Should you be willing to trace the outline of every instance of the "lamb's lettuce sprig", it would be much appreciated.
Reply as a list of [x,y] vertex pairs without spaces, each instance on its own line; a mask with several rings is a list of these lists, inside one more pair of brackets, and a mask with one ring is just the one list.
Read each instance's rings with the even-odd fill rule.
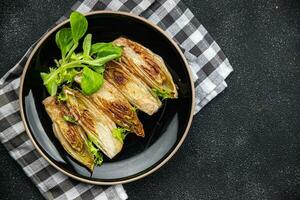
[[63,84],[72,84],[76,75],[81,74],[82,76],[80,85],[83,93],[89,95],[97,91],[103,85],[103,73],[105,69],[105,63],[120,57],[122,53],[122,48],[111,43],[98,43],[92,44],[92,35],[88,34],[84,37],[82,46],[83,52],[75,53],[75,51],[79,45],[80,41],[86,33],[88,26],[88,21],[80,12],[72,12],[70,16],[70,28],[61,28],[56,34],[55,41],[61,52],[61,59],[55,61],[56,67],[50,69],[48,73],[42,72],[40,75],[47,90],[51,96],[56,96],[59,86]]

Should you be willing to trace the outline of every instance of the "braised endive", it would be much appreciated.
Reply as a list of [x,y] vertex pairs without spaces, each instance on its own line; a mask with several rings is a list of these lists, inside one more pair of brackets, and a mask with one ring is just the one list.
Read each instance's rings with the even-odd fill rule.
[[144,131],[143,126],[139,119],[137,115],[136,110],[120,92],[111,84],[107,81],[105,81],[102,87],[102,88],[92,95],[91,94],[91,98],[99,108],[102,108],[110,117],[115,123],[121,127],[126,129],[131,132],[135,133],[136,135],[144,137]]
[[[121,37],[109,43],[92,43],[92,34],[86,34],[88,27],[88,20],[80,12],[72,12],[70,16],[70,27],[62,28],[56,32],[55,41],[61,53],[60,58],[54,59],[53,67],[49,67],[49,71],[40,73],[44,85],[51,96],[46,98],[43,102],[46,110],[52,121],[54,133],[66,151],[76,160],[81,163],[92,171],[95,165],[99,165],[104,161],[100,150],[110,159],[114,158],[122,149],[125,137],[130,131],[141,137],[145,136],[143,125],[137,116],[137,109],[150,115],[157,112],[163,103],[159,99],[178,98],[176,86],[162,58],[140,44],[128,39]],[[78,52],[79,46],[82,51]]]
[[84,95],[79,92],[68,87],[64,85],[63,92],[66,98],[65,98],[67,106],[77,122],[85,131],[88,137],[93,143],[95,145],[106,155],[110,158],[112,158],[121,151],[123,144],[118,138],[114,137],[112,133],[117,127],[115,123],[107,116],[103,110],[96,107],[92,101]]
[[[136,109],[132,106],[124,96],[111,84],[107,81],[104,81],[102,87],[96,92],[88,97],[92,100],[96,107],[104,111],[117,125],[130,132],[132,132],[139,136],[144,137],[144,130],[142,124],[138,118]],[[76,76],[75,81],[80,84],[81,82],[81,76]]]
[[93,151],[93,147],[90,144],[85,134],[83,129],[78,125],[75,120],[73,121],[73,117],[65,105],[56,100],[56,98],[51,96],[46,98],[43,102],[47,112],[53,123],[52,127],[55,135],[62,145],[65,150],[75,159],[84,165],[93,172],[94,164],[98,165],[102,163],[102,154],[98,151]]
[[123,51],[121,59],[126,65],[128,70],[135,74],[144,81],[145,81],[152,90],[154,94],[158,96],[163,99],[170,98],[177,98],[178,96],[177,90],[172,77],[165,64],[162,58],[158,55],[152,52],[152,51],[138,43],[123,37],[121,37],[112,42],[118,45],[123,46]]
[[125,66],[118,62],[113,61],[106,64],[106,69],[104,75],[105,80],[106,80],[113,85],[126,97],[128,101],[138,109],[150,115],[156,112],[160,108],[161,104],[160,100],[155,96],[153,96],[151,90],[143,81],[132,74],[128,70]]

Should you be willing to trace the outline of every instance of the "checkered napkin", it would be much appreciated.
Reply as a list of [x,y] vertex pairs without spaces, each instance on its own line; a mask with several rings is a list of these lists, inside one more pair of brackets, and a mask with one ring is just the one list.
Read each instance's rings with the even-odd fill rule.
[[[133,13],[141,16],[155,23],[168,33],[179,45],[184,53],[188,61],[193,74],[196,91],[196,113],[205,105],[217,95],[226,88],[225,78],[232,72],[232,68],[227,59],[216,42],[212,38],[187,7],[180,0],[106,0],[102,1],[92,0],[86,0],[84,1],[78,1],[67,14],[60,19],[57,23],[67,18],[73,9],[84,13],[94,10],[119,10]],[[0,81],[0,140],[7,149],[9,153],[21,166],[27,175],[34,183],[46,199],[85,199],[116,200],[127,199],[127,195],[122,185],[107,187],[85,184],[69,178],[51,166],[46,160],[41,157],[32,144],[25,131],[20,116],[18,94],[21,73],[32,48],[30,48],[18,64],[9,71]]]

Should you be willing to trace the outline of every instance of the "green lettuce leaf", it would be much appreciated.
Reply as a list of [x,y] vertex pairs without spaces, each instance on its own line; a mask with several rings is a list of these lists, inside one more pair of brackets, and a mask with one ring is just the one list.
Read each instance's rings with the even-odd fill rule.
[[71,13],[70,18],[70,22],[72,35],[74,42],[78,42],[83,37],[86,32],[88,27],[88,23],[86,18],[85,17],[85,16],[78,12],[75,11]]
[[160,89],[154,88],[152,89],[152,93],[163,100],[165,99],[172,98],[171,92],[170,90],[162,89],[164,90]]
[[102,85],[104,80],[103,79],[103,75],[98,73],[87,67],[84,67],[82,71],[81,80],[80,85],[82,90],[84,94],[89,95],[90,95],[99,90]]
[[52,96],[56,95],[58,87],[57,81],[56,83],[57,77],[51,74],[55,73],[53,72],[55,71],[51,68],[50,67],[50,72],[48,73],[43,73],[45,72],[40,73],[41,77],[42,78],[44,83],[47,81],[48,81],[47,84],[44,84],[49,94]]
[[100,166],[103,162],[103,156],[100,151],[89,138],[87,141],[88,148],[90,152],[94,155],[94,161],[95,165]]
[[112,130],[112,135],[116,138],[123,143],[124,140],[128,133],[129,133],[127,129],[118,127],[119,128],[116,128]]
[[82,49],[83,47],[83,55],[87,56],[87,58],[90,54],[91,46],[92,34],[87,34],[85,38],[84,39]]
[[66,121],[72,123],[77,124],[77,121],[76,120],[73,116],[65,115],[64,114],[63,119]]
[[57,32],[55,37],[55,41],[58,47],[61,51],[62,58],[64,59],[66,55],[69,51],[73,45],[74,44],[73,42],[72,33],[70,28],[63,28]]

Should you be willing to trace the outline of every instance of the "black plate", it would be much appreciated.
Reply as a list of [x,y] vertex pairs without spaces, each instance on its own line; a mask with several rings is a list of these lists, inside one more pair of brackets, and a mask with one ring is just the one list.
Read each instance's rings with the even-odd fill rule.
[[133,134],[129,134],[126,139],[122,151],[113,159],[104,158],[104,163],[101,167],[96,167],[92,176],[86,168],[79,164],[66,153],[52,132],[51,121],[44,108],[42,102],[48,95],[40,77],[40,72],[48,71],[48,66],[54,66],[53,58],[60,58],[60,52],[55,43],[55,32],[62,27],[68,27],[69,23],[65,22],[52,29],[39,43],[33,51],[24,69],[20,92],[22,117],[28,133],[34,144],[42,155],[55,167],[71,177],[91,183],[100,184],[114,184],[132,181],[142,177],[156,170],[172,156],[182,143],[188,131],[192,117],[194,100],[193,96],[194,92],[190,74],[187,68],[186,62],[178,47],[159,29],[145,20],[125,13],[103,12],[95,12],[87,15],[89,26],[88,33],[92,33],[93,37],[93,42],[106,42],[111,41],[120,36],[125,36],[142,44],[161,56],[165,61],[179,89],[179,98],[175,100],[165,100],[160,111],[152,116],[148,116],[140,112],[139,117],[144,126],[145,132],[145,138],[138,137]]

